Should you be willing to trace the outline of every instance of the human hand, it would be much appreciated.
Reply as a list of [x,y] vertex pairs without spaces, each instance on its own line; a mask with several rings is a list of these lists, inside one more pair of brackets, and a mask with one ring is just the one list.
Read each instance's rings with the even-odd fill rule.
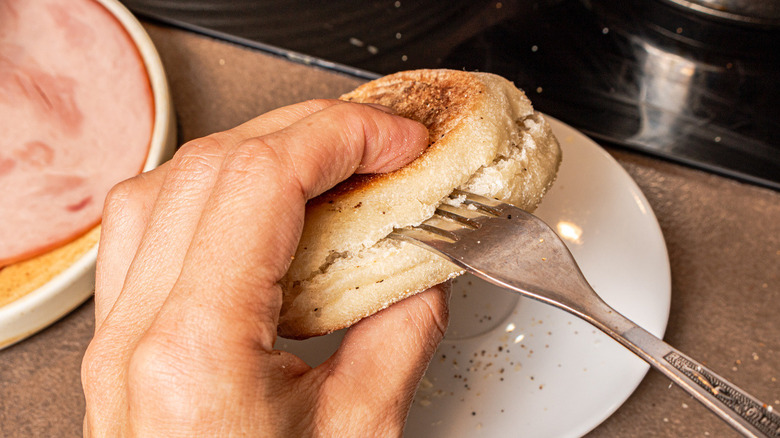
[[337,353],[314,369],[292,354],[273,350],[282,294],[277,282],[283,276],[295,251],[303,223],[305,202],[356,172],[388,172],[414,159],[427,145],[427,132],[422,125],[371,106],[319,99],[279,109],[237,127],[184,144],[170,162],[116,186],[106,200],[97,266],[95,336],[87,350],[81,371],[87,407],[84,423],[85,436],[151,435],[156,436],[386,436],[400,435],[416,388],[447,325],[446,292],[440,286],[405,300],[350,327]]

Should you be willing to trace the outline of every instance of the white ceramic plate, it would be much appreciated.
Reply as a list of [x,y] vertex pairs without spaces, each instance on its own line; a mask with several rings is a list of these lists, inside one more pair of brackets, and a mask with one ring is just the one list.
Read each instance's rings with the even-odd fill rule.
[[[68,268],[34,291],[12,302],[0,307],[0,349],[31,336],[59,319],[87,300],[94,292],[94,278],[97,247],[94,247]],[[175,120],[167,82],[161,61],[154,45],[143,27],[132,14],[116,0],[96,0],[116,17],[134,41],[145,64],[152,90],[155,114],[150,149],[143,170],[147,171],[156,167],[174,153],[176,139]]]
[[[594,428],[615,411],[635,389],[649,368],[637,357],[589,325],[558,309],[498,289],[471,276],[462,276],[454,284],[451,305],[451,325],[422,382],[409,417],[406,433],[407,437],[579,437]],[[548,118],[563,149],[563,162],[556,182],[536,213],[562,235],[591,284],[610,305],[656,335],[663,336],[669,314],[671,283],[668,256],[658,223],[644,196],[630,177],[614,159],[587,137],[559,121]],[[328,336],[302,341],[281,340],[276,347],[296,353],[313,366],[321,363],[337,348],[343,333],[335,333]]]

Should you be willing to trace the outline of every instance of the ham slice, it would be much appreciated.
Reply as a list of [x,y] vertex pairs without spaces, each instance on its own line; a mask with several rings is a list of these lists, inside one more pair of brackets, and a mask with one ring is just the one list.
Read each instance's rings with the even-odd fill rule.
[[117,20],[99,3],[93,0],[1,0],[0,5],[0,267],[34,256],[71,241],[99,223],[105,196],[114,184],[141,172],[148,153],[154,114],[151,87],[143,62],[131,38]]

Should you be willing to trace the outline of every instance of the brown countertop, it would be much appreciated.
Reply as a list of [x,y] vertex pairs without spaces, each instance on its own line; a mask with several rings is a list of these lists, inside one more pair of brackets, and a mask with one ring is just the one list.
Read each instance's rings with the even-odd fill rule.
[[[742,183],[626,151],[608,149],[642,189],[658,217],[668,248],[673,276],[671,312],[665,339],[764,401],[780,407],[780,199],[780,193]],[[182,141],[224,129],[276,107],[314,97],[334,97],[360,83],[355,78],[293,62],[182,31],[147,25],[168,73]],[[54,436],[59,437],[80,436],[84,405],[79,372],[81,357],[92,335],[94,307],[91,300],[60,321],[27,340],[0,352],[0,437]],[[646,436],[737,436],[733,431],[654,370],[649,372],[634,394],[615,413],[587,437]]]

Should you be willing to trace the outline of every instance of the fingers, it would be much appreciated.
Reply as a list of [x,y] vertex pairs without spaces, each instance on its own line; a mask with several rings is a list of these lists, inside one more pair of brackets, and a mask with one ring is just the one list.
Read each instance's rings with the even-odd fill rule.
[[257,149],[267,149],[277,155],[284,172],[288,172],[298,186],[305,200],[315,197],[357,171],[363,173],[377,173],[395,170],[420,155],[427,145],[428,133],[422,124],[387,113],[388,109],[382,107],[344,103],[316,113],[291,125],[282,131],[260,138],[258,143],[245,143],[246,150],[237,149],[235,158],[240,159],[242,151],[251,155]]
[[342,400],[331,400],[337,404],[350,400],[352,406],[365,408],[366,419],[374,418],[376,412],[384,412],[389,425],[403,425],[417,387],[446,329],[448,318],[447,304],[450,284],[446,283],[406,299],[360,322],[349,329],[338,351],[327,361],[314,371],[326,376],[322,389],[322,394],[337,393],[330,388],[340,387]]
[[281,300],[281,292],[276,284],[286,270],[296,247],[303,221],[305,201],[321,193],[347,177],[359,167],[371,171],[386,170],[412,159],[427,145],[427,132],[422,125],[363,105],[345,104],[332,106],[311,115],[278,132],[243,142],[226,157],[196,231],[177,283],[156,322],[162,332],[168,332],[174,324],[177,332],[197,333],[200,339],[213,342],[212,348],[230,348],[230,344],[257,345],[268,352],[272,350]]
[[[152,292],[172,285],[172,280],[163,273],[178,274],[183,257],[182,248],[186,250],[187,244],[180,244],[170,252],[173,243],[186,241],[193,233],[193,221],[197,221],[203,204],[214,181],[214,176],[227,152],[246,139],[267,134],[283,128],[315,112],[344,102],[333,100],[312,100],[272,111],[225,132],[189,142],[181,147],[174,158],[156,169],[121,183],[112,190],[106,201],[97,269],[96,292],[96,332],[100,327],[119,297],[132,262],[138,254],[137,271],[143,278],[133,278],[124,302],[120,304],[117,318],[126,320],[140,327],[138,319],[146,315],[153,315],[166,295],[146,296]],[[159,287],[150,289],[145,283],[150,277]],[[144,285],[140,291],[132,285]],[[153,229],[146,230],[151,222]],[[175,171],[169,174],[171,166]]]
[[[123,269],[127,272],[122,285],[106,283],[107,290],[96,288],[96,302],[100,302],[101,314],[107,313],[102,323],[96,326],[96,334],[85,355],[82,370],[87,406],[87,420],[91,420],[93,432],[99,436],[117,434],[111,428],[126,423],[129,410],[126,394],[128,382],[128,363],[138,341],[151,324],[177,276],[191,235],[199,216],[198,208],[204,204],[221,160],[221,144],[213,138],[184,145],[174,158],[159,173],[165,173],[156,186],[144,188],[131,181],[126,184],[136,196],[154,196],[155,204],[147,215],[137,210],[127,212],[132,222],[144,222],[142,238],[126,242],[121,234],[110,237],[116,245],[131,244],[134,250],[126,249],[121,255],[127,257],[120,260],[99,260],[99,266],[105,265],[104,270],[120,274]],[[116,422],[99,421],[112,417]]]
[[315,112],[342,103],[337,101],[312,101],[278,110],[257,118],[229,131],[191,142],[181,148],[172,161],[149,173],[121,184],[109,198],[106,208],[96,286],[96,335],[85,356],[82,371],[88,407],[86,420],[98,436],[112,426],[99,419],[114,418],[113,425],[122,424],[127,413],[126,400],[122,400],[127,385],[126,368],[131,354],[144,332],[148,329],[177,279],[187,250],[222,163],[227,153],[249,137],[273,132]]
[[145,227],[143,236],[130,263],[123,288],[109,316],[113,330],[126,334],[136,330],[135,336],[144,332],[167,296],[168,292],[178,277],[183,259],[205,203],[215,182],[223,159],[231,145],[223,138],[211,136],[185,144],[167,165],[166,174],[158,188],[155,204]]
[[[335,101],[313,101],[275,111],[231,130],[186,144],[168,164],[115,190],[107,214],[104,251],[100,261],[98,332],[85,357],[83,371],[87,410],[85,429],[96,435],[108,434],[132,419],[162,420],[142,423],[153,431],[168,418],[220,419],[221,408],[236,408],[241,402],[279,393],[283,378],[268,379],[272,374],[299,378],[308,369],[299,359],[272,353],[281,298],[278,282],[288,266],[302,228],[305,200],[318,195],[355,172],[388,172],[414,159],[427,144],[428,134],[423,125],[389,114],[385,109]],[[320,373],[320,381],[337,391],[330,396],[348,406],[345,390],[375,419],[375,405],[391,410],[387,425],[398,433],[415,388],[446,327],[446,300],[441,289],[433,289],[403,302],[364,321],[349,332],[340,351],[330,360],[334,374]],[[375,399],[370,393],[347,389],[356,387],[374,390]],[[382,388],[369,387],[367,380],[382,382]],[[313,415],[313,402],[302,413]],[[263,410],[247,409],[249,415]],[[338,381],[349,383],[337,389]],[[372,354],[364,354],[368,344]]]
[[140,243],[149,220],[159,188],[165,176],[167,164],[163,164],[161,167],[119,184],[112,189],[106,198],[102,223],[96,270],[96,291],[101,291],[95,295],[95,316],[96,324],[95,331],[99,330],[122,289],[131,262]]

